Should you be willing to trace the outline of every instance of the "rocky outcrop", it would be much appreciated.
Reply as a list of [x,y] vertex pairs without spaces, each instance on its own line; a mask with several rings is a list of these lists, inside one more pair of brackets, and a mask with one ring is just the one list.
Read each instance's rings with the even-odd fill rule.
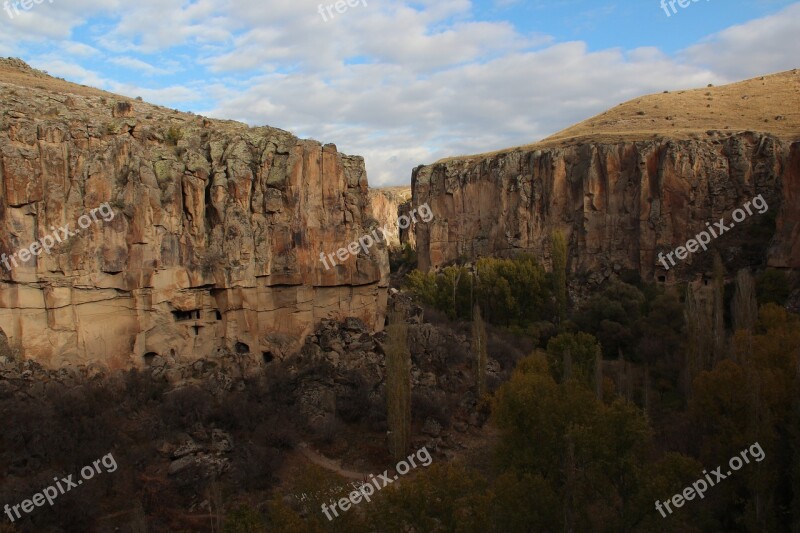
[[625,269],[636,270],[647,280],[673,280],[689,277],[693,272],[710,270],[713,253],[697,253],[667,272],[657,261],[658,252],[670,252],[722,217],[730,220],[731,212],[761,193],[770,205],[767,214],[752,217],[711,244],[719,250],[732,273],[741,266],[766,263],[777,268],[800,268],[800,143],[766,134],[750,132],[727,133],[709,132],[702,138],[679,140],[661,137],[653,140],[606,142],[578,141],[557,146],[529,147],[494,154],[452,159],[414,169],[412,180],[415,205],[427,202],[436,216],[431,223],[416,226],[419,263],[421,269],[437,268],[459,258],[530,253],[549,265],[551,232],[562,231],[569,244],[569,266],[572,272],[581,272],[598,281]]
[[408,229],[404,229],[398,228],[397,222],[399,215],[404,213],[403,209],[410,205],[411,193],[411,187],[393,187],[389,188],[370,189],[369,194],[369,208],[370,216],[377,222],[379,227],[387,227],[392,228],[396,231],[387,235],[387,243],[390,248],[399,248],[402,242],[407,242]]
[[94,221],[48,251],[0,268],[0,326],[13,346],[46,366],[97,361],[113,368],[141,365],[157,357],[200,359],[231,352],[263,359],[279,358],[295,349],[321,319],[360,318],[371,330],[383,328],[388,278],[386,249],[378,248],[326,271],[319,253],[333,253],[367,232],[368,188],[363,158],[338,153],[335,146],[299,139],[283,130],[208,119],[85,89],[6,62],[0,69],[13,69],[13,75],[0,77],[0,248],[8,257],[68,225],[77,231],[79,218],[105,205],[114,211],[113,218]]

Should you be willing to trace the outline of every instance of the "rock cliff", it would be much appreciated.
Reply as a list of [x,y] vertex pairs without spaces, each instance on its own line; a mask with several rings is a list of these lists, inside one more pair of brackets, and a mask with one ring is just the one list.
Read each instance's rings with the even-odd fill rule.
[[387,236],[387,243],[390,248],[400,248],[401,241],[405,242],[405,236],[408,231],[398,228],[397,221],[400,214],[402,214],[401,207],[408,203],[411,199],[411,187],[388,187],[386,188],[370,189],[369,194],[370,216],[377,222],[380,227],[390,227],[397,231]]
[[114,368],[138,365],[157,356],[198,359],[233,351],[269,360],[298,348],[321,319],[361,318],[371,329],[383,328],[388,280],[386,249],[377,249],[326,271],[319,253],[332,253],[367,232],[368,188],[363,158],[338,153],[335,146],[300,139],[282,130],[209,119],[131,100],[49,77],[16,60],[0,60],[0,252],[10,256],[65,225],[77,230],[80,218],[104,204],[114,210],[112,220],[99,219],[55,246],[9,268],[0,265],[0,327],[24,355],[48,366],[97,361]]
[[[710,270],[713,253],[695,254],[667,272],[657,261],[658,252],[670,252],[722,217],[730,220],[731,212],[761,193],[770,206],[767,214],[754,216],[712,243],[731,268],[764,263],[781,268],[800,268],[800,86],[800,75],[794,71],[723,87],[646,97],[626,104],[536,144],[489,154],[454,158],[416,168],[411,179],[415,205],[427,202],[436,216],[430,224],[416,226],[419,263],[421,269],[435,268],[460,259],[491,255],[508,256],[526,251],[549,263],[549,239],[554,229],[563,233],[569,244],[569,268],[599,282],[615,271],[636,270],[647,280],[672,281]],[[730,107],[749,101],[756,103],[744,114]],[[766,117],[759,127],[748,113]],[[753,130],[734,131],[748,122]],[[710,103],[722,101],[725,113]]]

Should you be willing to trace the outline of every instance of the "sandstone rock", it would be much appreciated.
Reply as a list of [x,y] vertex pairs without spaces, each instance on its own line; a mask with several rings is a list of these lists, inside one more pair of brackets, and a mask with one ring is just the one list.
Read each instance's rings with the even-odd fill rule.
[[385,188],[369,189],[369,216],[373,218],[379,227],[387,227],[392,229],[392,233],[387,236],[389,248],[400,248],[401,242],[405,242],[402,238],[405,232],[396,225],[401,212],[401,206],[407,203],[411,198],[411,191],[410,187],[391,187]]
[[210,379],[209,384],[213,392],[217,393],[226,392],[231,390],[233,386],[233,379],[229,376],[223,372],[216,372],[212,374]]
[[172,453],[172,459],[179,459],[188,455],[193,455],[203,450],[203,448],[196,442],[193,439],[186,437],[181,444],[180,443]]
[[168,476],[174,476],[185,470],[191,466],[195,463],[195,456],[186,456],[179,459],[172,461],[169,466],[168,471]]
[[[281,358],[295,350],[320,319],[358,317],[372,330],[383,328],[388,281],[388,255],[379,247],[326,271],[318,255],[335,251],[366,233],[369,201],[364,159],[339,153],[336,147],[298,138],[279,129],[206,119],[139,102],[130,103],[110,94],[57,81],[14,61],[4,61],[0,70],[12,68],[14,85],[0,77],[0,173],[3,189],[0,202],[0,252],[10,255],[66,224],[75,229],[79,218],[106,203],[114,210],[114,219],[100,219],[73,237],[9,271],[0,266],[0,324],[12,343],[21,343],[24,355],[51,366],[97,362],[114,369],[143,365],[156,357],[194,360],[213,357],[221,350],[233,351],[238,342],[246,345],[255,363],[267,352]],[[36,87],[44,77],[50,90]],[[291,343],[273,342],[280,337]]]
[[363,333],[367,331],[367,326],[364,322],[354,317],[347,317],[344,322],[344,330],[357,333]]
[[422,429],[422,432],[427,435],[434,437],[438,437],[441,433],[442,428],[440,424],[436,421],[432,419],[426,419]]
[[212,433],[210,450],[214,453],[228,453],[234,449],[233,438],[229,433],[219,429],[213,429]]
[[[772,241],[754,238],[748,228],[729,232],[716,241],[729,268],[766,259],[772,267],[800,268],[800,143],[758,133],[746,132],[708,140],[674,140],[622,141],[614,143],[582,142],[547,148],[523,148],[489,155],[452,159],[414,169],[412,180],[415,204],[428,203],[435,216],[430,223],[416,226],[419,267],[423,269],[439,268],[461,257],[507,256],[525,252],[550,266],[550,236],[555,229],[563,233],[569,245],[569,267],[572,272],[593,273],[597,282],[623,269],[638,271],[646,281],[674,281],[693,277],[696,272],[709,271],[713,254],[695,254],[667,272],[657,261],[657,254],[684,244],[707,226],[705,222],[716,222],[761,193],[769,204],[771,215],[745,222],[766,227],[777,216],[777,226]],[[763,257],[748,257],[736,252],[746,245]]]

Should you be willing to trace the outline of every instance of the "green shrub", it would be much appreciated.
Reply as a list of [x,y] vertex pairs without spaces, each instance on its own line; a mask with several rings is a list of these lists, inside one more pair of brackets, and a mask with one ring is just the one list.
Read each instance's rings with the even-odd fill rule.
[[244,505],[227,514],[225,518],[224,533],[251,533],[266,532],[265,522],[259,513],[251,508]]
[[556,315],[557,309],[552,290],[552,280],[532,256],[521,256],[514,259],[483,258],[477,261],[474,273],[462,266],[448,266],[437,274],[414,271],[406,276],[406,288],[424,304],[446,313],[450,319],[470,320],[472,316],[472,305],[477,302],[482,308],[486,322],[497,325],[524,328],[539,321],[550,320]]
[[168,144],[175,146],[179,141],[183,139],[183,131],[179,127],[172,125],[168,130],[165,136]]
[[759,304],[763,305],[769,303],[774,303],[781,306],[785,305],[788,299],[790,292],[789,283],[786,275],[781,270],[767,270],[758,276],[756,282],[756,293]]

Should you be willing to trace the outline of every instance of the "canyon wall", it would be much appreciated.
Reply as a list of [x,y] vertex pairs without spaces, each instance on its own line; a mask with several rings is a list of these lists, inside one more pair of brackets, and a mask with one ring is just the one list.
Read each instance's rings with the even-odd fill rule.
[[[67,224],[81,232],[54,245],[52,250],[0,268],[0,327],[25,356],[49,366],[98,362],[113,368],[136,366],[153,357],[206,358],[233,351],[266,361],[293,351],[321,319],[360,318],[375,331],[384,325],[388,280],[388,256],[380,247],[326,271],[319,253],[332,253],[367,232],[368,187],[363,158],[338,154],[336,147],[298,138],[277,129],[209,119],[66,84],[16,65],[21,74],[11,83],[0,76],[0,249],[8,257]],[[113,219],[93,221],[85,230],[78,227],[77,220],[105,203],[114,211]]]
[[658,262],[657,253],[672,251],[721,218],[729,220],[732,211],[761,193],[770,206],[766,214],[752,217],[713,242],[731,272],[737,267],[765,263],[778,268],[800,268],[800,143],[754,132],[709,132],[701,138],[678,140],[660,137],[652,140],[605,142],[588,140],[528,147],[492,154],[450,159],[414,169],[412,180],[414,206],[427,202],[436,216],[431,223],[415,227],[420,269],[428,270],[459,260],[489,255],[510,256],[520,253],[533,254],[549,266],[551,233],[560,230],[569,244],[569,269],[574,273],[583,273],[588,281],[600,282],[615,272],[634,269],[647,281],[676,281],[710,271],[714,252],[696,253],[668,271]]
[[410,202],[411,198],[411,187],[392,187],[388,188],[369,189],[369,214],[376,221],[378,226],[392,228],[393,232],[387,235],[387,243],[390,248],[400,248],[401,242],[407,242],[409,228],[404,229],[398,228],[398,217]]

